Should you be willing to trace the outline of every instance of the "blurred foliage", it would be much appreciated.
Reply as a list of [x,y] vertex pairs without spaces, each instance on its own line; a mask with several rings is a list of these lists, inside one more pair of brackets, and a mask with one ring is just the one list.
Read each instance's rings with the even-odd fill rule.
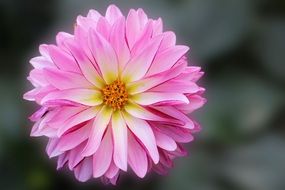
[[[284,151],[285,141],[284,130],[285,116],[285,0],[279,0],[149,0],[136,0],[130,1],[124,0],[110,1],[88,0],[63,0],[59,1],[51,0],[42,1],[34,0],[0,0],[0,61],[1,65],[0,76],[0,172],[0,183],[1,189],[30,190],[49,189],[121,189],[152,190],[156,189],[172,190],[176,189],[227,190],[285,190],[284,169],[285,155]],[[74,20],[78,14],[86,14],[89,9],[94,8],[103,12],[109,3],[115,3],[126,13],[129,8],[137,8],[142,7],[148,15],[155,18],[162,16],[166,30],[175,30],[177,37],[178,43],[190,45],[190,64],[202,66],[205,75],[201,82],[206,88],[207,105],[195,114],[203,127],[202,133],[196,135],[196,141],[189,145],[190,152],[188,157],[176,160],[174,169],[167,176],[149,175],[144,179],[139,180],[126,173],[122,176],[117,187],[104,187],[94,180],[87,183],[80,183],[74,180],[72,174],[65,171],[56,171],[55,160],[50,161],[44,151],[45,142],[41,139],[29,138],[29,132],[32,124],[26,118],[35,108],[22,100],[22,94],[30,88],[25,78],[30,68],[28,62],[30,58],[37,55],[37,46],[42,43],[54,43],[54,37],[58,31],[62,30],[71,32]]]

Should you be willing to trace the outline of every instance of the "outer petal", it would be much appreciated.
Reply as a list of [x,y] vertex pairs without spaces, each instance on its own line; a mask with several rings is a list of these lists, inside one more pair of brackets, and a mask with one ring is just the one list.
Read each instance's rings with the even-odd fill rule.
[[128,155],[128,162],[131,167],[133,170],[137,175],[138,176],[142,178],[146,175],[148,167],[148,163],[147,156],[145,151],[137,141],[135,137],[130,133],[128,133],[128,148],[129,146]]
[[108,20],[110,24],[113,24],[119,19],[123,16],[120,10],[117,6],[113,5],[109,5],[111,6],[108,6],[105,17],[106,17],[107,21]]
[[93,156],[93,177],[98,178],[96,177],[101,177],[108,169],[111,163],[113,155],[113,146],[112,142],[111,129],[107,129],[106,133],[98,149],[94,155]]
[[200,89],[200,87],[198,85],[191,81],[181,80],[177,80],[173,79],[163,83],[151,89],[150,90],[150,91],[163,92],[168,92],[185,93],[195,93],[199,91]]
[[89,45],[100,69],[103,77],[107,84],[109,84],[116,80],[118,76],[118,63],[116,55],[114,50],[108,41],[98,33],[94,30],[90,30],[89,35]]
[[126,113],[124,113],[124,118],[129,128],[134,134],[142,143],[145,147],[149,154],[155,164],[159,162],[159,156],[158,152],[154,135],[152,130],[150,126],[146,121],[136,118],[135,118],[130,115]]
[[89,156],[95,153],[99,147],[102,138],[106,128],[109,123],[112,113],[112,109],[106,106],[103,106],[99,113],[97,115],[94,121],[89,138],[88,142],[85,148],[82,153],[85,156]]
[[63,71],[56,69],[44,69],[44,72],[43,72],[46,79],[49,83],[58,89],[62,90],[66,89],[75,88],[93,88],[93,85],[89,82],[81,75],[80,74]]
[[156,86],[177,76],[185,69],[186,65],[186,63],[182,63],[166,71],[159,74],[154,75],[144,79],[127,84],[127,88],[129,93],[132,94],[136,94],[142,92],[143,92]]
[[73,56],[77,62],[82,72],[86,79],[96,86],[98,88],[102,88],[104,84],[104,82],[103,80],[94,66],[97,63],[93,64],[91,62],[86,55],[85,56],[84,50],[81,49],[78,44],[79,42],[72,40],[67,40],[66,42],[65,40],[65,45],[70,52]]
[[119,64],[119,71],[121,72],[123,69],[126,63],[129,61],[130,57],[130,52],[125,39],[125,21],[124,17],[122,17],[116,21],[113,26],[112,29],[110,37],[110,42],[116,52]]
[[112,131],[114,143],[114,156],[113,154],[114,162],[117,167],[125,171],[127,170],[127,127],[123,118],[120,112],[121,111],[117,111],[113,113],[112,118]]
[[74,168],[74,172],[75,176],[79,181],[84,182],[85,182],[92,177],[93,168],[92,167],[92,157],[88,157],[84,159],[79,165]]
[[132,97],[131,99],[135,102],[141,105],[149,105],[157,103],[167,102],[170,101],[174,101],[177,103],[184,103],[188,104],[189,102],[189,101],[186,96],[180,93],[169,93],[151,92],[146,92],[138,94],[137,94]]
[[80,73],[78,66],[72,56],[63,50],[54,45],[50,45],[48,48],[50,56],[56,66],[60,69],[66,71],[75,72]]
[[169,151],[174,151],[177,147],[177,145],[174,140],[170,137],[162,133],[161,133],[157,130],[153,130],[154,132],[155,137],[157,145],[161,148]]
[[190,48],[186,46],[175,46],[166,49],[162,52],[159,53],[155,58],[147,74],[147,75],[151,75],[159,73],[165,71],[169,69],[189,50],[189,49]]
[[86,89],[67,89],[69,90],[64,90],[52,92],[50,93],[42,99],[41,103],[43,104],[49,101],[56,100],[67,100],[71,101],[85,105],[90,106],[94,106],[98,105],[102,103],[102,99],[101,94],[100,92],[96,90]]
[[135,81],[140,79],[145,75],[151,64],[157,51],[162,39],[162,37],[157,37],[153,39],[149,42],[149,43],[139,55],[132,57],[130,61],[127,64],[125,68],[122,73],[122,80],[126,82],[130,82]]
[[132,49],[133,46],[137,38],[137,37],[140,33],[140,24],[138,16],[135,10],[131,9],[127,17],[126,24],[126,35],[129,48]]

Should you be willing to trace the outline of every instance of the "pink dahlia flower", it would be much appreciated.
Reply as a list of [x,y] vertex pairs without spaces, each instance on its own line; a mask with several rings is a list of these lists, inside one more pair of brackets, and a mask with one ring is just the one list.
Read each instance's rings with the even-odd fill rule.
[[87,17],[78,16],[73,35],[61,31],[56,37],[56,45],[41,45],[39,49],[41,55],[31,59],[31,63],[34,68],[28,78],[35,88],[24,95],[25,100],[34,101],[42,107],[29,118],[35,123],[32,129],[31,136],[46,136],[49,140],[46,150],[49,157],[58,157],[57,168],[67,165],[79,181],[86,181],[90,178],[101,178],[103,182],[115,184],[120,173],[131,168],[137,176],[142,178],[149,172],[153,170],[163,175],[173,164],[172,160],[176,157],[184,156],[186,152],[181,145],[193,140],[192,134],[200,129],[198,124],[185,115],[199,108],[205,103],[205,99],[200,96],[205,91],[195,83],[203,74],[199,67],[187,66],[187,60],[185,55],[189,47],[176,44],[175,34],[171,31],[163,32],[161,19],[149,19],[142,9],[130,10],[126,19],[115,5],[110,5],[104,16],[94,10],[90,10]]

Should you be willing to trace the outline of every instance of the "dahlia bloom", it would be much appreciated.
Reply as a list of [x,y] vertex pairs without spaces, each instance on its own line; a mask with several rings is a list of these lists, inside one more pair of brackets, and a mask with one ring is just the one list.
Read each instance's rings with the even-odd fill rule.
[[181,145],[193,140],[192,134],[200,129],[199,124],[185,116],[205,104],[205,99],[201,96],[205,90],[195,83],[203,74],[199,67],[187,66],[187,60],[185,55],[189,48],[182,45],[176,45],[176,37],[172,31],[163,32],[161,19],[149,19],[142,9],[135,10],[131,9],[126,19],[116,6],[112,5],[107,8],[105,16],[91,9],[86,17],[78,16],[74,29],[74,34],[59,32],[56,37],[56,45],[40,45],[39,50],[41,55],[30,60],[33,67],[28,79],[35,88],[24,95],[25,100],[35,101],[40,107],[29,119],[35,123],[32,129],[31,136],[46,136],[49,140],[46,150],[49,157],[58,157],[57,164],[58,169],[66,165],[74,174],[79,181],[86,181],[91,178],[101,178],[103,182],[115,184],[120,173],[131,168],[138,177],[142,178],[152,170],[162,174],[166,173],[168,168],[172,167],[174,158],[184,156],[186,152]]

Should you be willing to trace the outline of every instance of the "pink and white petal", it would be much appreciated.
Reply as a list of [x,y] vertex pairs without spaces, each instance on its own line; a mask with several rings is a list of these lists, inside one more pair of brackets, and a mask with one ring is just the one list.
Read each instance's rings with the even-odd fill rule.
[[143,147],[139,144],[134,136],[129,132],[128,135],[128,162],[132,169],[136,174],[138,177],[142,178],[146,175],[148,167],[148,161],[146,153]]
[[112,109],[111,108],[107,106],[103,106],[99,113],[97,115],[94,121],[90,134],[87,145],[86,146],[82,153],[85,156],[89,156],[95,153],[99,147],[104,133],[110,121],[112,113]]
[[160,47],[160,51],[162,51],[170,47],[175,46],[176,42],[176,37],[175,33],[171,31],[168,31],[163,33],[164,36]]
[[136,104],[129,102],[124,106],[126,112],[127,112],[131,115],[137,118],[148,120],[155,121],[165,121],[167,120],[163,118],[142,107]]
[[192,112],[200,108],[206,103],[206,99],[200,96],[201,95],[194,95],[188,96],[188,98],[190,102],[189,104],[185,105],[186,104],[182,105],[177,105],[176,108],[182,111],[187,114]]
[[112,161],[110,165],[108,170],[106,171],[105,176],[110,179],[114,177],[119,171],[119,168],[115,165],[113,161]]
[[[67,131],[73,127],[86,121],[88,121],[96,117],[96,115],[99,111],[101,108],[101,106],[94,106],[96,107],[91,107],[87,109],[82,111],[71,117],[63,123],[63,125],[58,131],[58,136],[61,136]],[[91,126],[88,126],[88,128],[91,128]],[[89,131],[90,133],[90,130]]]
[[127,145],[128,147],[127,140],[127,127],[123,118],[120,112],[118,110],[114,112],[112,116],[112,130],[114,145],[114,151],[113,160],[117,167],[125,171],[127,170]]
[[50,158],[57,156],[63,153],[64,152],[60,151],[56,148],[59,141],[59,139],[57,138],[50,138],[47,145],[46,150],[47,153]]
[[192,141],[193,139],[193,137],[190,130],[178,127],[173,126],[161,125],[156,125],[156,130],[161,132],[161,133],[165,134],[170,137],[177,142],[182,143],[187,143]]
[[152,108],[172,117],[181,121],[184,122],[184,125],[180,126],[187,129],[192,129],[194,128],[194,124],[192,120],[191,119],[186,116],[188,115],[186,115],[177,109],[171,106],[153,106]]
[[86,157],[81,163],[74,168],[74,172],[76,179],[80,181],[81,182],[85,182],[92,177],[93,168],[92,167],[92,157]]
[[132,49],[135,42],[136,42],[137,38],[137,37],[140,33],[140,25],[139,18],[136,11],[133,9],[131,9],[128,14],[126,21],[126,36],[129,48]]
[[69,151],[69,157],[68,166],[70,170],[73,170],[84,158],[81,153],[84,148],[86,144],[86,142],[83,142],[77,146]]
[[59,32],[56,36],[56,41],[57,45],[61,48],[64,48],[64,41],[69,40],[67,39],[72,39],[74,36],[68,33],[64,32]]
[[36,57],[32,58],[29,62],[31,63],[33,67],[37,69],[47,68],[51,67],[49,68],[56,68],[53,62],[45,57],[41,56]]
[[57,100],[67,100],[75,102],[81,104],[89,106],[95,106],[100,105],[103,101],[101,96],[102,96],[101,92],[97,91],[98,90],[84,89],[66,89],[68,90],[64,90],[52,92],[50,93],[42,99],[41,104],[47,103],[48,101]]
[[189,50],[189,47],[180,45],[181,46],[176,46],[170,47],[157,54],[147,74],[147,76],[149,76],[155,74],[160,73],[169,69]]
[[103,77],[107,84],[111,83],[118,78],[118,63],[115,51],[107,40],[97,32],[93,30],[89,30],[89,45],[99,67]]
[[98,88],[102,88],[104,86],[104,82],[94,65],[96,65],[96,63],[92,64],[92,63],[89,59],[85,54],[83,50],[78,46],[78,42],[74,40],[67,40],[66,42],[65,40],[65,45],[70,52],[73,56],[78,64],[80,68],[82,73],[87,80]]
[[132,49],[131,50],[131,57],[138,56],[145,48],[152,38],[153,32],[153,23],[151,19],[150,21],[148,21],[146,25],[142,31],[142,33],[138,38],[135,43]]
[[60,70],[73,72],[80,73],[80,70],[73,57],[65,51],[56,46],[52,45],[51,44],[48,48],[50,57],[53,61],[53,62]]
[[93,20],[94,22],[98,21],[99,18],[103,16],[97,11],[93,9],[89,10],[89,11],[87,15],[87,18],[89,18]]
[[68,160],[69,156],[68,157],[68,152],[66,152],[58,156],[57,165],[57,170],[58,170],[64,166]]
[[170,151],[174,151],[177,147],[177,145],[174,140],[170,137],[162,133],[157,130],[153,130],[157,146],[165,150]]
[[159,162],[159,156],[155,139],[153,132],[149,124],[144,120],[139,119],[132,116],[125,112],[124,113],[124,118],[127,124],[129,129],[133,132],[137,139],[139,139],[143,145],[144,145],[150,156],[155,164]]
[[138,18],[140,24],[140,28],[143,28],[145,26],[149,19],[148,18],[146,14],[143,10],[144,9],[139,8],[136,12],[137,12]]
[[116,6],[112,4],[113,5],[109,5],[106,12],[105,16],[107,20],[108,20],[111,25],[112,25],[119,19],[123,16],[119,8]]
[[48,109],[47,107],[42,107],[40,108],[29,117],[30,121],[31,121],[35,122],[42,118],[43,115],[47,113]]
[[49,52],[49,48],[48,50],[49,46],[50,45],[45,44],[41,44],[39,47],[39,51],[41,55],[50,60],[51,60],[50,57]]
[[170,101],[174,101],[181,104],[185,103],[188,104],[189,102],[189,101],[186,96],[180,93],[156,92],[145,92],[143,93],[137,94],[131,97],[131,100],[138,104],[143,105],[149,105],[157,103],[164,103]]
[[111,128],[107,129],[107,130],[99,147],[95,154],[93,156],[93,177],[96,178],[103,176],[106,172],[110,166],[112,160],[113,154],[113,145],[111,133]]
[[53,86],[58,89],[62,90],[76,88],[93,88],[95,87],[80,74],[76,73],[68,72],[56,69],[44,69],[43,72],[43,74],[46,80]]
[[57,146],[58,146],[61,151],[66,151],[74,148],[87,139],[89,135],[91,128],[91,121],[84,126],[74,131],[64,135],[60,137],[60,140]]
[[110,42],[116,52],[119,64],[119,71],[120,73],[123,69],[126,63],[129,61],[130,57],[130,51],[127,45],[127,43],[125,37],[125,19],[126,18],[122,17],[116,21],[113,26],[112,29],[110,37]]
[[128,90],[129,94],[135,94],[143,92],[156,86],[177,76],[185,69],[186,65],[186,63],[182,63],[164,72],[151,76],[148,77],[138,81],[132,82],[126,85]]
[[102,17],[100,18],[99,19],[97,23],[96,30],[96,31],[102,35],[108,42],[109,40],[110,33],[111,29],[111,26],[107,19],[103,17]]
[[32,86],[39,87],[45,86],[49,85],[48,80],[47,82],[45,75],[44,77],[44,73],[42,69],[34,69],[32,70],[31,70],[28,78],[27,79],[34,85]]
[[151,40],[140,54],[131,58],[130,60],[126,65],[122,73],[122,81],[126,82],[130,82],[135,81],[141,79],[145,75],[153,61],[154,58],[156,54],[162,39],[162,37],[156,37]]
[[203,75],[205,73],[201,71],[201,67],[193,66],[189,66],[185,68],[184,72],[181,73],[177,78],[177,79],[190,81],[194,82],[198,81]]
[[200,89],[200,87],[195,83],[191,81],[181,80],[172,79],[159,85],[154,87],[148,91],[157,92],[170,92],[175,93],[173,92],[180,93],[195,93],[199,91]]
[[155,36],[160,35],[163,31],[163,23],[161,18],[156,19],[158,20],[154,20],[154,24],[153,27],[154,33],[153,31],[154,35]]

